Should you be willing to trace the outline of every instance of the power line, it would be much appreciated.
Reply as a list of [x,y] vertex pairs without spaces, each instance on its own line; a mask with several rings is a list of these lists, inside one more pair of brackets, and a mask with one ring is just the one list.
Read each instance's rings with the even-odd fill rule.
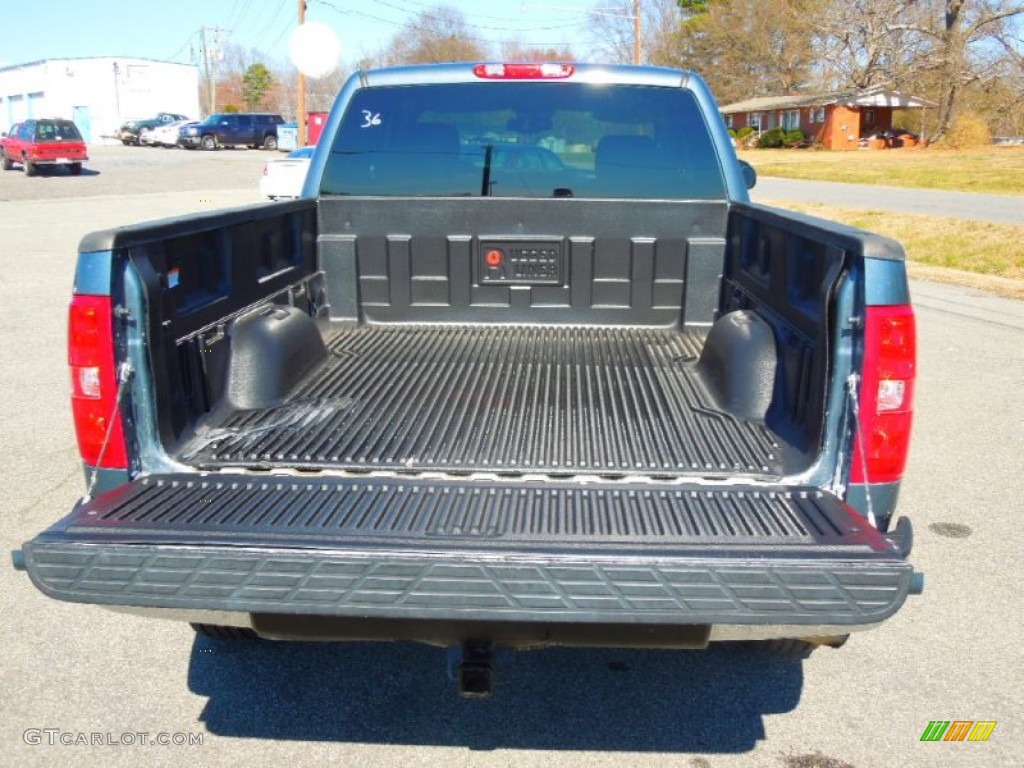
[[192,32],[177,51],[172,56],[168,57],[167,61],[173,61],[179,57],[185,50],[190,44],[193,40],[196,34],[195,32]]
[[[586,22],[578,22],[571,24],[551,26],[522,28],[518,27],[499,27],[475,24],[467,20],[467,25],[479,30],[517,33],[524,34],[536,32],[575,28]],[[328,8],[344,16],[354,16],[367,19],[400,28],[407,25],[409,21],[395,21],[361,11],[344,9],[340,8],[327,0],[312,0],[320,5]],[[494,42],[494,39],[477,36],[467,36],[467,39],[489,44]],[[388,3],[381,3],[404,13],[409,13],[410,9],[402,9]],[[426,14],[428,18],[437,18],[429,14]]]
[[252,0],[235,0],[231,10],[229,11],[226,23],[230,25],[237,26],[244,19]]
[[[468,25],[483,29],[493,29],[499,31],[541,31],[578,26],[580,22],[562,25],[530,28],[523,30],[522,26],[508,27],[497,27],[478,24],[472,20],[479,19],[515,25],[517,21],[526,21],[519,17],[495,16],[484,14],[473,13],[471,19],[466,20]],[[404,8],[386,0],[375,0],[378,4],[390,7],[404,13],[420,13],[429,18],[438,18],[429,11],[437,9],[437,3],[422,2],[418,0],[402,0]],[[407,6],[417,6],[425,10],[417,11]]]
[[271,17],[260,33],[254,37],[254,47],[259,47],[259,44],[266,40],[275,30],[280,25],[281,31],[270,47],[271,51],[284,35],[291,27],[291,13],[283,2],[278,8],[278,13]]

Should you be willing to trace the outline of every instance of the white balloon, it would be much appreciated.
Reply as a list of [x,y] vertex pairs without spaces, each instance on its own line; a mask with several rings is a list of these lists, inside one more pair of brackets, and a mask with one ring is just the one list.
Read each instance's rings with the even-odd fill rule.
[[341,52],[341,43],[332,28],[321,22],[311,21],[298,26],[292,33],[289,40],[289,55],[292,62],[300,72],[310,77],[319,78],[333,71],[338,65]]

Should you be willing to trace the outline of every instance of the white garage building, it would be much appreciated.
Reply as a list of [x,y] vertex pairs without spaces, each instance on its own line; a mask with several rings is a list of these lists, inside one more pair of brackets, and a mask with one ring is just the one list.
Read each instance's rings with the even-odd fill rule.
[[0,130],[6,131],[13,123],[30,118],[57,117],[72,119],[88,142],[97,143],[112,136],[125,119],[152,117],[158,112],[173,112],[199,119],[199,76],[196,66],[147,59],[116,57],[51,59],[0,68]]

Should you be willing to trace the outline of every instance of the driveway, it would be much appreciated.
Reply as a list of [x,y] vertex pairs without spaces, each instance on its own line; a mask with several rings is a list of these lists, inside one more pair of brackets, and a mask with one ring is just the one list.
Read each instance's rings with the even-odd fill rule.
[[784,201],[825,204],[838,206],[971,219],[1007,224],[1024,225],[1024,196],[997,195],[897,187],[759,177],[757,185],[751,193],[756,202],[776,205]]

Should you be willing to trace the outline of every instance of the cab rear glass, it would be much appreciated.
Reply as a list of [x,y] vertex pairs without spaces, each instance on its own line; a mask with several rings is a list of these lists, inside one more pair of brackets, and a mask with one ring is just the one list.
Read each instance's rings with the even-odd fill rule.
[[43,142],[66,141],[81,141],[82,137],[74,123],[68,120],[55,120],[53,121],[40,121],[36,124],[35,133],[35,140]]
[[472,82],[468,83],[373,87],[357,91],[348,105],[328,158],[321,186],[322,195],[558,197],[688,199],[720,199],[725,197],[725,183],[710,134],[696,99],[688,90],[667,87],[531,82]]

